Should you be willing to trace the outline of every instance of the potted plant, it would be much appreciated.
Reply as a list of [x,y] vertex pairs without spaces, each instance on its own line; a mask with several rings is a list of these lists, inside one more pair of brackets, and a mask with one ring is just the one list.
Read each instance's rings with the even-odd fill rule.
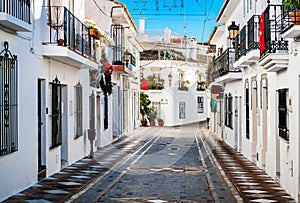
[[150,122],[150,126],[155,126],[155,120],[157,116],[157,113],[154,107],[155,106],[152,106],[149,111],[148,118]]
[[283,7],[284,5],[286,9],[289,13],[290,17],[292,23],[299,25],[300,23],[300,0],[284,0],[282,3]]
[[89,23],[87,26],[87,27],[89,30],[90,36],[97,37],[98,38],[99,33],[98,32],[97,25],[94,23]]
[[164,120],[161,118],[157,118],[158,124],[160,126],[164,126]]
[[63,46],[64,44],[64,39],[59,39],[57,42],[58,46]]
[[140,95],[140,111],[141,117],[142,115],[141,122],[142,126],[147,126],[147,115],[149,115],[150,110],[149,106],[151,103],[151,102],[148,95],[143,92],[141,92]]

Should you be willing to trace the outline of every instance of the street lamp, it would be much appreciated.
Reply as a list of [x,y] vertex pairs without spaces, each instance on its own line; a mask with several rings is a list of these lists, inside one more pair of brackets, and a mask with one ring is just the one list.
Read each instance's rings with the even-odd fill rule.
[[239,32],[239,28],[235,23],[235,21],[232,21],[232,24],[228,27],[229,35],[230,40],[232,40],[232,44],[234,48],[235,46],[234,39],[235,39]]
[[172,78],[172,74],[170,73],[168,76],[169,86],[171,87]]
[[126,49],[124,53],[124,58],[123,56],[125,63],[126,67],[128,67],[129,62],[131,58],[132,54]]

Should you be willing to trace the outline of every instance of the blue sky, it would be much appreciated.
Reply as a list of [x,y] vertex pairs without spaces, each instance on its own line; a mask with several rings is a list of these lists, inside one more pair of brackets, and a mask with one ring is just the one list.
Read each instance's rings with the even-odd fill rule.
[[182,36],[186,35],[188,37],[194,36],[198,38],[198,42],[207,42],[211,33],[213,29],[217,24],[215,20],[224,1],[222,0],[119,0],[120,2],[125,3],[133,18],[138,27],[138,19],[142,17],[146,18],[146,22],[145,27],[146,31],[149,30],[163,30],[168,27],[173,33]]

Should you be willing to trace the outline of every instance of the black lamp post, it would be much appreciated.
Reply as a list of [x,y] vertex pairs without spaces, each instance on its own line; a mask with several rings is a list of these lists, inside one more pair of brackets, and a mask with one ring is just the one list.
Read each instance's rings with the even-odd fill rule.
[[235,45],[234,41],[239,32],[239,28],[235,23],[235,21],[232,21],[232,23],[228,28],[229,33],[229,37],[232,42],[233,47],[234,49]]

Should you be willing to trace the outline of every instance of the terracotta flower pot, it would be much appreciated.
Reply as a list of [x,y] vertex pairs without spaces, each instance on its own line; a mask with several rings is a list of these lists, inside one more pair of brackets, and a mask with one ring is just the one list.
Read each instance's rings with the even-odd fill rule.
[[58,46],[63,46],[64,44],[64,40],[63,39],[59,39],[57,42]]
[[141,125],[143,126],[147,126],[147,121],[141,121]]
[[150,126],[155,126],[155,121],[150,121]]
[[158,123],[159,126],[164,126],[164,121],[163,120],[159,120]]
[[295,24],[296,25],[300,25],[300,9],[299,11],[297,10],[289,13],[291,21],[291,23]]
[[96,36],[98,35],[97,30],[92,28],[93,29],[89,29],[90,35],[91,36],[97,37]]

